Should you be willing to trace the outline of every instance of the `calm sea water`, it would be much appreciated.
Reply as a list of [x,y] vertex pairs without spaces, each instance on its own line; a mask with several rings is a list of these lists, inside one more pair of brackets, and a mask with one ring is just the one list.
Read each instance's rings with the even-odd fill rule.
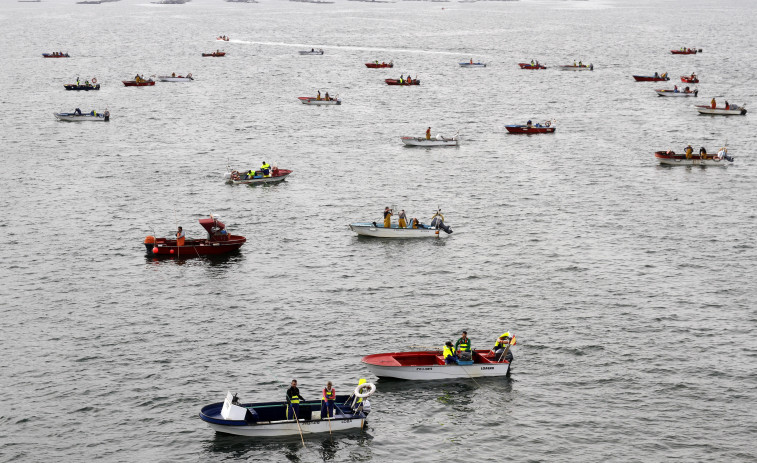
[[[730,118],[698,116],[693,107],[715,97],[755,109],[757,3],[746,1],[551,1],[372,4],[340,1],[329,6],[273,1],[239,5],[208,0],[168,6],[130,1],[89,6],[65,2],[19,3],[3,0],[0,21],[3,42],[0,204],[3,212],[1,257],[0,461],[493,461],[754,461],[757,457],[757,385],[755,209],[757,205],[754,114]],[[511,379],[438,383],[379,382],[366,432],[306,439],[260,442],[213,433],[197,416],[200,408],[234,390],[246,401],[281,400],[291,377],[298,378],[304,397],[314,398],[328,379],[343,393],[369,372],[359,362],[363,355],[453,341],[466,328],[477,348],[488,348],[505,329],[518,335]],[[145,258],[142,240],[148,234],[168,235],[180,224],[193,236],[203,235],[197,220],[212,212],[249,241],[238,254],[214,260],[156,261]],[[402,242],[358,239],[346,227],[352,221],[378,220],[384,207],[394,205],[425,221],[440,206],[455,233],[442,241]],[[654,163],[654,150],[683,148],[688,143],[714,150],[727,143],[736,163],[725,168],[663,168]],[[226,167],[255,168],[264,160],[295,172],[283,185],[260,188],[227,186],[220,179]],[[657,72],[677,77],[695,71],[701,79],[699,99],[659,99],[652,91],[675,83],[634,83],[630,75]],[[433,133],[462,134],[459,149],[404,149],[398,137],[423,134],[429,124]],[[170,72],[194,74],[195,82],[125,89],[120,80]],[[504,124],[557,119],[557,134],[533,137],[507,136]],[[52,112],[109,108],[109,124],[58,123]],[[516,64],[535,59],[552,66],[581,60],[595,64],[595,72],[521,71]],[[344,99],[341,107],[308,107],[296,101],[321,89]],[[99,78],[100,92],[65,92],[62,85],[77,78]],[[409,73],[422,81],[419,88],[386,87],[382,79]],[[375,59],[395,61],[393,70],[369,70],[362,64]],[[696,56],[673,56],[667,51],[684,45],[704,49]],[[472,58],[490,63],[486,69],[460,69],[456,63]],[[41,52],[69,51],[71,60],[44,60]],[[297,50],[322,46],[325,56],[298,56]],[[199,56],[220,47],[229,54],[218,60]]]

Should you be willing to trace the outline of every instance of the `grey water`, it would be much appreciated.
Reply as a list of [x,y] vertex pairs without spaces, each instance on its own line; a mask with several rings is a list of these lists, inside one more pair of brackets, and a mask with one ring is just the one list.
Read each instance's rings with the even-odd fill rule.
[[[433,2],[307,4],[272,0],[253,4],[198,0],[177,6],[131,0],[87,6],[60,0],[26,4],[3,0],[0,15],[3,55],[0,70],[0,207],[3,213],[0,277],[0,461],[494,461],[753,461],[757,458],[756,219],[755,102],[757,4],[748,0]],[[282,400],[289,380],[297,377],[304,398],[317,398],[327,379],[343,394],[364,376],[378,385],[365,431],[296,439],[258,441],[213,433],[197,416],[201,406],[222,400],[229,389],[248,402]],[[506,329],[518,336],[510,379],[426,383],[376,380],[359,360],[366,354],[440,345],[466,328],[476,348],[489,348]],[[146,235],[170,236],[180,224],[192,238],[204,234],[196,220],[212,213],[248,240],[240,252],[223,258],[151,261],[143,254]],[[439,206],[455,233],[439,241],[392,241],[358,238],[347,229],[350,222],[379,220],[384,206],[395,206],[426,222]],[[688,144],[713,151],[726,144],[736,162],[725,167],[659,167],[654,150],[682,150]],[[256,168],[264,161],[295,171],[284,183],[269,187],[229,186],[221,178],[227,168]],[[461,133],[461,147],[440,149],[404,148],[400,136],[422,136],[429,125],[434,135]],[[670,87],[691,71],[700,75],[699,98],[658,98],[653,89]],[[746,117],[699,116],[693,107],[715,98],[748,107]],[[126,89],[121,80],[191,71],[196,81]],[[109,109],[110,123],[57,123],[53,112]],[[555,135],[508,136],[503,125],[556,119]],[[343,98],[342,106],[309,107],[296,100],[320,91]],[[96,76],[101,91],[68,93],[62,86]],[[417,75],[420,87],[387,87],[384,78]],[[578,60],[595,65],[593,72],[560,72],[553,67]],[[671,82],[635,83],[630,75],[669,72]],[[535,59],[549,66],[545,71],[523,71],[516,64]],[[675,57],[668,50],[682,46],[702,48],[702,54]],[[363,63],[394,60],[395,69],[367,69]],[[461,69],[470,58],[488,63],[486,69]],[[299,49],[324,48],[324,56],[299,56]],[[71,59],[42,59],[51,51],[69,52]],[[224,58],[200,57],[216,48],[228,52]]]

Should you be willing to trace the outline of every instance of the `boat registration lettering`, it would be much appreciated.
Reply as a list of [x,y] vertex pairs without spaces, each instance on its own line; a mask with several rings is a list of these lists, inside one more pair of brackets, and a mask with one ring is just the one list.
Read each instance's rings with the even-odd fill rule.
[[494,367],[482,367],[479,369],[484,370],[494,370]]
[[416,370],[419,371],[428,371],[433,370],[433,367],[417,367]]

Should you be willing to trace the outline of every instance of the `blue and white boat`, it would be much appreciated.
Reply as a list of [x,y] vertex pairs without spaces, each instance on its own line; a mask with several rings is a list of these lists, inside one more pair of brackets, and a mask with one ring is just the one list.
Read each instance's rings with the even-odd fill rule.
[[[444,223],[444,217],[439,210],[431,218],[431,223],[427,225],[420,222],[416,229],[412,227],[412,219],[408,222],[407,227],[402,228],[396,223],[390,223],[390,227],[384,227],[383,222],[379,223],[375,222],[363,222],[351,223],[349,226],[352,231],[359,235],[380,238],[410,239],[417,238],[440,238],[452,233],[452,229]],[[443,235],[440,231],[444,231]]]
[[463,62],[459,63],[459,66],[463,68],[483,68],[487,66],[486,63],[468,61],[470,62]]

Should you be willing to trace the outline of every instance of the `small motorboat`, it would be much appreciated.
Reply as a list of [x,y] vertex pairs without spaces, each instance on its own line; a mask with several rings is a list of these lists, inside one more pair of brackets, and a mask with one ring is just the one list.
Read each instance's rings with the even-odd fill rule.
[[341,105],[341,100],[337,97],[329,97],[327,100],[324,96],[320,99],[317,97],[297,97],[303,104],[310,105]]
[[722,151],[724,153],[711,156],[706,154],[692,154],[691,158],[683,154],[677,154],[671,151],[656,151],[654,155],[661,165],[678,165],[689,166],[693,165],[706,166],[723,166],[733,162],[733,158],[727,155],[727,151]]
[[358,235],[379,238],[407,239],[424,238],[440,238],[446,235],[438,233],[443,230],[447,235],[453,232],[451,228],[444,223],[444,217],[439,210],[432,217],[429,225],[418,222],[417,228],[413,228],[412,223],[409,223],[407,228],[400,228],[397,223],[391,223],[389,228],[383,227],[383,222],[379,224],[376,222],[363,222],[353,223],[349,225],[350,229]]
[[404,79],[401,81],[398,79],[385,79],[386,84],[388,85],[399,86],[403,86],[420,85],[420,80],[418,79]]
[[54,52],[52,53],[44,53],[41,55],[45,58],[68,58],[71,56],[67,53]]
[[77,108],[73,113],[53,113],[56,118],[60,121],[72,122],[95,121],[102,121],[106,122],[109,121],[110,115],[108,109],[101,113],[93,110],[87,113],[83,113]]
[[638,82],[662,81],[666,81],[670,80],[666,72],[661,75],[657,74],[653,76],[649,76],[633,75],[633,78]]
[[740,107],[736,105],[731,104],[727,107],[717,108],[719,107],[712,108],[712,106],[704,105],[697,105],[695,106],[697,110],[700,114],[713,115],[745,115],[747,112],[743,105]]
[[543,65],[538,62],[533,63],[535,64],[527,63],[518,63],[521,69],[535,70],[548,69]]
[[144,241],[147,255],[151,257],[168,257],[189,258],[224,254],[238,250],[247,240],[244,236],[232,235],[227,232],[223,223],[211,215],[210,218],[198,219],[201,225],[207,232],[207,238],[199,239],[185,239],[182,245],[178,244],[176,237],[170,238],[157,238],[151,235],[146,237]]
[[674,50],[670,50],[671,53],[677,55],[684,55],[697,54],[698,52],[702,53],[702,49],[690,48],[680,48],[682,49]]
[[244,184],[251,185],[277,183],[284,181],[293,171],[291,170],[283,169],[273,166],[273,167],[269,176],[265,176],[261,170],[255,170],[251,169],[241,171],[231,170],[223,174],[227,184]]
[[194,80],[191,73],[189,73],[185,76],[177,75],[173,74],[170,76],[157,76],[157,80],[163,82],[190,82]]
[[566,71],[593,71],[594,67],[593,64],[586,65],[582,64],[576,64],[572,65],[562,65],[558,66],[559,70]]
[[[98,81],[95,79],[93,79],[92,83],[86,82],[83,84],[64,84],[64,89],[71,91],[83,91],[100,90],[100,85],[96,83]],[[95,85],[91,84],[95,82]]]
[[507,131],[511,134],[532,134],[555,133],[556,127],[550,122],[548,121],[544,124],[536,123],[538,124],[515,125],[506,125],[505,127]]
[[202,53],[202,56],[205,57],[221,57],[225,56],[226,52],[222,52],[218,51],[217,52],[207,53]]
[[656,89],[655,91],[659,96],[664,97],[697,97],[698,93],[698,89],[690,90],[664,89]]
[[681,76],[680,78],[682,83],[699,83],[699,81],[698,77],[694,74],[690,75],[692,76]]
[[309,401],[301,401],[299,405],[299,414],[296,418],[288,416],[288,406],[287,401],[254,403],[240,403],[237,396],[228,392],[224,402],[211,404],[203,407],[199,414],[200,419],[208,424],[215,432],[251,437],[267,438],[272,437],[301,436],[318,433],[330,433],[351,430],[359,430],[364,427],[366,418],[370,411],[370,401],[366,400],[377,388],[371,383],[363,383],[356,388],[352,395],[336,395],[333,417],[321,417],[321,400]]
[[215,40],[222,41],[226,41],[228,42],[230,40],[229,37],[225,36],[220,36]]
[[324,53],[323,49],[312,49],[309,51],[305,50],[299,51],[300,56],[301,55],[323,55]]
[[155,81],[150,78],[151,79],[142,79],[138,80],[122,81],[122,83],[127,87],[134,87],[153,86],[155,85]]
[[463,68],[484,68],[487,66],[486,63],[476,62],[468,61],[470,62],[461,62],[460,61],[459,66]]
[[376,62],[370,63],[365,63],[366,68],[393,68],[393,62],[391,61],[388,63],[384,62],[380,63]]
[[422,146],[427,147],[450,146],[459,146],[459,137],[457,134],[450,138],[447,138],[438,133],[435,138],[415,137],[405,136],[401,137],[401,141],[407,146]]

